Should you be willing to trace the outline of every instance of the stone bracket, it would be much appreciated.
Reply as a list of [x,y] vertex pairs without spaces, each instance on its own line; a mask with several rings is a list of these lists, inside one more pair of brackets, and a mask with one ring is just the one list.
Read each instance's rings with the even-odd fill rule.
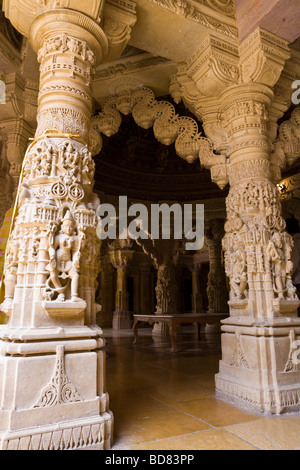
[[83,317],[85,310],[87,305],[85,301],[71,302],[66,301],[62,302],[58,301],[46,301],[41,304],[49,316],[62,319],[71,319],[77,317]]
[[298,300],[286,300],[277,298],[273,300],[273,305],[275,313],[275,314],[293,316],[293,317],[297,317],[297,309],[300,305],[300,301]]
[[113,0],[115,1],[106,1],[104,9],[103,29],[108,39],[109,45],[109,50],[108,54],[105,58],[105,62],[109,62],[120,56],[125,48],[131,36],[131,31],[137,20],[135,8],[135,3],[130,0],[123,2]]
[[241,75],[244,83],[257,83],[271,87],[275,85],[278,80],[283,69],[286,61],[290,56],[288,42],[260,28],[258,28],[243,42],[239,48]]

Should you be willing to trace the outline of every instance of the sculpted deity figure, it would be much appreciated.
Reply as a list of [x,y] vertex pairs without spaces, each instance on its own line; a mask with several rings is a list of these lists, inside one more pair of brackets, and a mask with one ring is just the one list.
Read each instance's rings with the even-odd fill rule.
[[[68,283],[63,286],[60,279],[66,279],[71,280],[71,301],[73,302],[80,301],[78,291],[78,287],[80,264],[80,259],[85,237],[85,233],[76,234],[75,222],[69,210],[62,221],[61,230],[56,236],[50,234],[50,243],[49,250],[50,262],[47,269],[50,271],[50,277],[48,282],[48,286],[52,292],[51,291],[50,297],[56,292],[58,296],[57,300],[61,301],[65,301],[65,293]],[[50,287],[49,282],[50,280],[54,287],[54,289]]]
[[79,54],[81,51],[81,45],[80,41],[74,38],[70,38],[70,36],[67,40],[67,44],[68,50],[74,53]]
[[290,241],[286,240],[284,252],[285,253],[286,281],[286,286],[285,284],[286,292],[286,298],[290,300],[298,300],[297,292],[297,288],[294,285],[292,280],[294,267],[292,259],[292,251],[294,243],[292,239],[290,237]]
[[5,313],[11,308],[13,300],[15,288],[17,280],[18,260],[19,243],[16,234],[11,236],[10,240],[8,242],[5,261],[4,272],[5,295],[5,299],[1,306],[1,310]]
[[70,177],[72,181],[76,180],[80,171],[80,162],[79,153],[77,149],[73,145],[71,141],[63,144],[59,150],[59,167],[62,172],[66,174]]
[[275,232],[270,240],[267,248],[267,252],[268,258],[271,264],[272,273],[274,278],[274,289],[277,294],[279,298],[284,298],[285,285],[286,275],[286,264],[285,255],[283,247],[283,242],[281,236],[279,232]]
[[91,156],[91,153],[86,150],[88,149],[84,149],[83,151],[82,172],[82,177],[83,183],[91,183],[93,179],[95,171],[95,163]]
[[243,248],[242,242],[236,240],[234,243],[234,251],[231,256],[231,260],[232,272],[230,279],[230,283],[233,295],[235,299],[240,300],[245,297],[245,295],[247,284],[246,259],[246,254]]
[[51,171],[52,165],[52,153],[51,155],[52,148],[45,145],[43,145],[43,154],[40,161],[40,174],[43,176],[49,176]]
[[291,275],[289,274],[287,275],[286,286],[286,295],[287,299],[292,300],[298,300],[297,292],[297,288],[294,286]]

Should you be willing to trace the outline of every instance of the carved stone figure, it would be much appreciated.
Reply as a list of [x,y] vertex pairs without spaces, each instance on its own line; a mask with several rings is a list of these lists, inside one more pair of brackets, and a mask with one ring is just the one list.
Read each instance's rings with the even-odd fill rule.
[[7,247],[4,269],[5,298],[1,306],[1,310],[5,313],[9,314],[10,308],[11,310],[17,279],[18,261],[18,257],[19,243],[16,234],[13,235],[9,241]]
[[73,302],[80,301],[78,290],[81,250],[85,239],[85,235],[83,232],[77,235],[75,229],[75,221],[68,210],[61,225],[61,230],[59,234],[55,236],[51,233],[50,237],[49,250],[50,262],[47,268],[50,272],[50,280],[53,286],[52,288],[49,281],[44,295],[52,298],[54,293],[58,294],[57,300],[62,301],[66,300],[65,297],[66,290],[68,286],[68,282],[63,285],[61,279],[71,280],[71,301]]
[[291,275],[287,275],[286,282],[286,298],[290,300],[297,300],[298,298],[297,293],[297,289],[294,285],[292,281]]
[[243,246],[242,242],[236,240],[234,243],[234,250],[231,256],[231,265],[232,269],[231,270],[230,283],[234,297],[234,298],[239,300],[246,297],[247,278],[246,255]]
[[272,237],[268,245],[267,250],[267,255],[271,264],[271,268],[274,280],[274,290],[278,295],[279,298],[284,298],[285,285],[286,271],[286,266],[282,240],[281,236],[279,232],[275,232]]

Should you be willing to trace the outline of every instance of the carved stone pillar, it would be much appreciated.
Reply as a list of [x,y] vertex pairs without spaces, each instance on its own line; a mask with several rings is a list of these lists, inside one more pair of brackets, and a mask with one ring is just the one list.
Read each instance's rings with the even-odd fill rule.
[[117,266],[116,295],[116,309],[113,316],[113,329],[130,328],[131,326],[131,321],[130,314],[128,311],[128,302],[127,279],[128,271],[126,265],[122,266]]
[[101,311],[98,316],[99,318],[98,324],[103,328],[112,328],[113,312],[113,266],[109,263],[102,263],[101,266]]
[[146,267],[142,266],[144,267],[140,267],[140,302],[141,302],[140,306],[141,312],[142,314],[146,314],[153,313],[152,308],[151,296],[152,290],[151,266],[147,267]]
[[[157,277],[155,289],[156,299],[156,305],[154,313],[160,315],[177,313],[178,304],[177,299],[178,292],[177,285],[177,277],[176,268],[180,252],[180,244],[178,240],[166,239],[161,238],[153,240],[137,239],[136,243],[141,246],[145,254],[149,255],[152,259],[153,265],[157,271]],[[167,336],[168,332],[168,327],[163,323],[155,323],[153,329],[153,334]]]
[[[176,268],[173,262],[172,263],[172,258],[168,259],[166,258],[162,263],[158,265],[157,270],[157,281],[155,289],[156,295],[156,303],[155,314],[162,315],[174,314],[178,313],[177,308],[177,287]],[[168,329],[165,323],[155,323],[153,327],[153,334],[156,335],[168,336]]]
[[157,302],[156,309],[155,313],[160,314],[172,314],[177,313],[177,305],[176,301],[177,297],[177,287],[176,272],[174,264],[171,262],[165,262],[158,266],[157,274],[156,295]]
[[[105,387],[105,342],[101,330],[96,324],[97,307],[95,297],[100,242],[96,234],[96,210],[100,202],[93,192],[94,166],[88,140],[92,105],[91,78],[94,65],[101,60],[103,51],[107,46],[105,35],[97,23],[90,17],[76,11],[60,9],[36,14],[30,27],[30,41],[38,55],[40,66],[40,87],[36,138],[28,148],[24,170],[24,179],[19,197],[18,214],[8,246],[5,268],[5,299],[1,308],[9,317],[7,325],[1,327],[0,335],[1,351],[0,383],[1,393],[0,420],[0,443],[2,449],[108,449],[111,445],[112,416]],[[19,7],[19,18],[22,14],[21,3],[15,3],[12,13]]]
[[205,230],[206,242],[208,247],[210,268],[208,276],[207,290],[208,304],[208,313],[224,313],[228,311],[228,295],[224,267],[222,261],[222,240],[224,232],[224,223],[220,220],[215,220],[208,223]]
[[202,303],[202,299],[201,295],[199,291],[199,269],[198,267],[192,271],[192,312],[194,313],[198,313],[203,311]]
[[192,292],[191,296],[192,308],[192,313],[198,313],[203,312],[203,302],[202,295],[200,291],[200,281],[201,263],[200,263],[192,261],[190,263],[186,263],[186,268],[190,271],[191,275],[192,285]]
[[0,227],[1,227],[7,210],[14,205],[20,177],[22,165],[26,149],[28,145],[28,139],[34,135],[34,131],[30,124],[22,118],[16,118],[11,116],[12,113],[7,110],[11,105],[10,103],[1,105],[2,107],[6,107],[4,115],[8,115],[10,119],[0,121],[0,158],[1,164],[0,207]]
[[12,183],[9,174],[9,167],[8,163],[6,159],[6,138],[1,132],[0,137],[0,160],[1,164],[0,171],[0,229],[2,227],[7,210],[12,206],[12,200],[11,193]]
[[292,364],[290,360],[293,349],[293,338],[296,338],[300,325],[297,313],[298,300],[291,282],[292,265],[291,260],[291,238],[285,231],[285,222],[281,214],[280,196],[273,182],[272,164],[270,160],[268,136],[268,111],[272,96],[271,90],[265,87],[251,85],[237,87],[224,93],[224,113],[231,145],[229,173],[230,191],[226,201],[227,217],[223,242],[226,272],[230,279],[230,318],[224,321],[222,343],[223,355],[216,381],[217,395],[261,412],[276,413],[300,410],[299,372],[296,364]]
[[140,314],[141,306],[140,308],[141,302],[140,296],[141,288],[140,289],[141,278],[139,268],[138,268],[134,270],[133,275],[133,300],[132,298],[133,304],[133,312],[138,314],[139,312]]
[[291,260],[291,237],[285,232],[285,222],[281,213],[280,195],[275,185],[280,181],[281,168],[287,163],[284,152],[274,152],[274,143],[277,133],[277,122],[289,105],[275,87],[291,85],[291,77],[284,73],[285,62],[291,57],[287,42],[259,28],[237,48],[210,36],[178,74],[178,83],[182,93],[197,115],[201,117],[206,135],[211,141],[211,148],[207,142],[201,142],[199,155],[202,165],[211,170],[212,179],[222,188],[229,182],[230,190],[226,202],[227,217],[223,242],[225,269],[230,281],[230,317],[222,322],[222,358],[219,372],[216,377],[216,391],[218,397],[252,410],[264,413],[282,413],[300,410],[300,373],[298,363],[294,360],[295,342],[300,336],[300,321],[297,315],[298,299],[291,282],[292,265]]
[[115,300],[115,310],[113,313],[113,321],[112,325],[113,329],[128,329],[132,327],[132,312],[128,312],[128,293],[127,284],[128,268],[128,264],[132,258],[134,252],[130,250],[123,250],[115,250],[110,253],[111,261],[117,272]]

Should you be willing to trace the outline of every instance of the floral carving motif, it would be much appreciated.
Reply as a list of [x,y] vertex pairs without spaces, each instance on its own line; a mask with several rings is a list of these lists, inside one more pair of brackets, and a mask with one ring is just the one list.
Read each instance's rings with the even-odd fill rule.
[[64,347],[61,345],[57,346],[56,353],[55,367],[53,375],[48,385],[41,391],[40,398],[34,406],[34,408],[38,408],[45,407],[54,406],[58,404],[78,402],[83,400],[74,386],[70,381],[67,376],[65,372],[64,357]]
[[237,329],[235,335],[235,347],[232,358],[230,364],[231,366],[240,367],[246,369],[252,369],[254,368],[252,364],[247,360],[245,353],[242,346],[241,336],[242,336],[240,331],[241,330]]

